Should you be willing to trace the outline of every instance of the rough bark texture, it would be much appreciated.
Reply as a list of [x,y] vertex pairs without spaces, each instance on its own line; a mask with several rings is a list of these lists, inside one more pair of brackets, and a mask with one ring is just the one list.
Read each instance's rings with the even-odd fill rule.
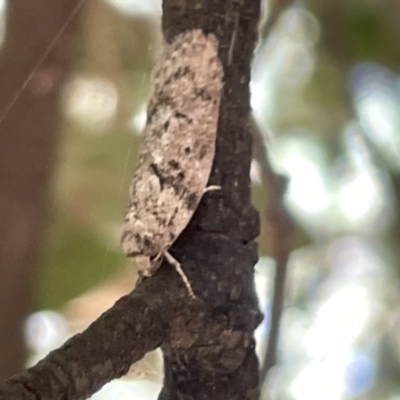
[[[122,298],[109,310],[87,328],[84,332],[73,337],[59,349],[54,351],[34,367],[10,379],[7,384],[0,388],[0,400],[54,400],[62,399],[85,400],[110,380],[120,377],[126,373],[133,362],[140,360],[147,352],[156,349],[165,340],[170,313],[166,314],[164,310],[173,310],[174,305],[184,306],[182,300],[186,301],[187,297],[185,290],[179,290],[174,269],[166,267],[152,279],[142,283],[134,292]],[[163,287],[175,294],[171,304],[169,296],[161,297],[159,287]]]
[[118,377],[128,370],[131,363],[141,358],[145,353],[161,345],[164,355],[165,381],[159,399],[255,400],[259,398],[258,381],[258,362],[255,354],[253,333],[261,318],[254,289],[253,268],[257,260],[257,247],[254,241],[259,232],[258,214],[250,203],[250,189],[251,135],[248,129],[250,65],[257,34],[260,0],[187,0],[164,0],[163,32],[167,41],[186,29],[202,28],[206,33],[213,32],[219,39],[219,54],[224,66],[224,86],[220,112],[215,160],[209,184],[222,186],[221,190],[210,192],[203,198],[192,221],[170,250],[174,257],[181,262],[198,298],[191,300],[179,275],[166,262],[153,277],[143,280],[131,295],[122,299],[83,333],[75,337],[36,366],[9,381],[0,391],[0,399],[84,399],[111,379]]
[[10,0],[7,7],[7,32],[5,42],[0,54],[0,322],[0,381],[21,368],[25,357],[22,339],[22,320],[30,310],[33,278],[38,265],[42,235],[45,225],[49,183],[53,169],[57,141],[56,126],[58,119],[58,102],[63,81],[71,65],[71,53],[73,38],[77,26],[76,19],[59,35],[57,41],[37,70],[35,67],[78,3],[78,0],[38,0],[32,1]]
[[253,287],[253,267],[257,259],[257,248],[254,240],[259,232],[258,214],[250,203],[250,188],[251,136],[248,131],[250,64],[257,36],[260,0],[232,0],[228,1],[206,0],[164,0],[163,13],[163,33],[167,41],[186,29],[202,28],[206,33],[213,32],[220,41],[219,54],[224,66],[224,89],[221,103],[215,159],[209,185],[221,185],[222,190],[209,193],[201,203],[191,223],[170,251],[182,264],[196,294],[202,297],[197,309],[183,308],[181,318],[172,322],[170,326],[170,337],[163,345],[165,380],[160,399],[254,399],[258,397],[258,364],[254,350],[253,331],[261,320]]

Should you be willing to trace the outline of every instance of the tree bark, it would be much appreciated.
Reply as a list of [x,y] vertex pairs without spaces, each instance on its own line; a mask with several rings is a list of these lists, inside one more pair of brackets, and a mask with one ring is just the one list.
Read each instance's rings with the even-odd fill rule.
[[[259,218],[250,201],[250,191],[251,135],[248,130],[249,102],[250,63],[257,38],[257,25],[260,14],[260,0],[231,0],[227,1],[205,0],[164,0],[162,22],[164,38],[168,41],[184,30],[200,28],[207,33],[212,31],[219,40],[219,55],[224,67],[224,86],[220,109],[215,158],[209,185],[220,185],[223,190],[213,192],[204,197],[191,223],[172,248],[171,253],[179,260],[185,259],[185,271],[196,293],[200,293],[202,302],[201,310],[193,310],[190,325],[184,325],[178,320],[170,325],[171,338],[163,344],[165,380],[160,399],[254,399],[258,397],[258,364],[254,349],[253,333],[260,320],[253,284],[253,267],[257,259],[257,247],[254,240],[259,233]],[[190,312],[187,308],[182,313]]]
[[[0,388],[0,400],[53,400],[57,399],[74,400],[85,400],[112,379],[120,377],[127,373],[132,363],[139,360],[149,351],[156,349],[167,338],[168,320],[171,316],[171,310],[178,306],[183,307],[183,303],[187,298],[187,292],[176,285],[178,281],[175,276],[175,271],[167,267],[162,270],[155,277],[144,282],[130,294],[121,298],[116,304],[93,323],[82,333],[73,337],[59,349],[52,352],[34,367],[10,379],[7,384]],[[175,294],[170,296],[160,296],[160,286]]]
[[119,301],[83,333],[72,338],[60,349],[53,352],[36,366],[15,377],[0,389],[0,399],[84,399],[110,380],[124,374],[133,362],[141,358],[147,352],[161,345],[164,357],[165,380],[159,399],[205,399],[256,400],[259,396],[258,360],[255,353],[254,330],[262,319],[254,289],[253,269],[257,259],[257,246],[254,240],[259,232],[259,217],[250,200],[250,169],[252,144],[248,121],[250,109],[249,100],[250,64],[256,40],[260,6],[260,0],[227,0],[223,2],[214,0],[164,0],[163,29],[164,37],[168,42],[184,30],[201,28],[206,33],[214,33],[219,41],[219,55],[224,67],[224,86],[220,110],[215,158],[209,185],[221,185],[221,190],[209,192],[202,200],[189,225],[170,249],[171,254],[180,261],[197,297],[191,300],[179,275],[165,261],[155,276],[143,280],[132,293]]
[[[22,321],[31,309],[33,283],[39,262],[40,252],[46,219],[50,178],[53,170],[57,140],[58,106],[62,85],[71,65],[71,54],[73,39],[77,26],[75,17],[60,33],[61,29],[78,4],[78,0],[70,1],[36,0],[32,2],[21,0],[10,0],[7,6],[7,30],[5,42],[0,55],[0,322],[0,381],[22,368],[25,357],[22,335]],[[52,41],[57,36],[56,42],[52,46]]]

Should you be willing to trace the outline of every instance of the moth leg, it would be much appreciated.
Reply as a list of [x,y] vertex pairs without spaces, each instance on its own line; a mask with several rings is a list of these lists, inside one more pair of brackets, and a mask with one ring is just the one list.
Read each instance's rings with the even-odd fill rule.
[[217,185],[211,185],[207,187],[206,187],[203,192],[203,194],[209,191],[220,190],[222,189],[221,186]]
[[187,277],[183,271],[181,267],[181,265],[168,251],[164,251],[163,254],[168,262],[168,263],[174,267],[176,271],[181,277],[188,291],[191,298],[195,299],[197,297],[196,296],[193,291],[190,283]]

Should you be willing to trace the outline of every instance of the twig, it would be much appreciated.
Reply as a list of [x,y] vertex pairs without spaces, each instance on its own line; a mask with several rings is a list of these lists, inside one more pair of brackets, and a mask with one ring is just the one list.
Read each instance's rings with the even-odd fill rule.
[[[131,365],[142,358],[147,352],[155,349],[165,340],[167,333],[168,319],[172,317],[181,296],[187,299],[187,294],[176,286],[177,280],[167,278],[174,271],[167,266],[151,279],[144,280],[136,289],[116,302],[114,306],[103,314],[84,331],[68,340],[62,347],[52,352],[43,360],[33,367],[9,379],[0,389],[0,400],[6,400],[17,399],[32,400],[40,398],[41,400],[68,399],[85,399],[101,388],[106,383],[112,379],[118,378],[127,373]],[[160,295],[159,287],[164,287],[170,295]]]
[[293,246],[294,229],[292,220],[284,205],[284,195],[287,187],[288,179],[284,176],[273,171],[273,169],[268,158],[268,154],[262,134],[253,117],[250,117],[250,129],[253,139],[253,157],[260,165],[262,176],[262,182],[265,188],[268,188],[268,200],[266,210],[266,217],[271,233],[271,246],[272,256],[275,260],[276,264],[276,272],[274,280],[274,290],[271,313],[271,319],[267,350],[264,359],[260,372],[260,382],[264,382],[269,370],[277,363],[277,352],[280,322],[284,303],[284,293],[287,270],[287,264],[289,256]]
[[[268,153],[264,140],[257,124],[252,115],[249,122],[253,140],[253,157],[258,163],[261,169],[262,178],[262,182],[265,188],[268,188],[268,201],[266,209],[266,218],[271,231],[271,246],[272,256],[275,260],[276,264],[276,271],[274,279],[274,287],[271,311],[271,321],[267,348],[260,371],[260,381],[261,385],[265,382],[268,372],[277,363],[277,353],[280,323],[284,304],[284,293],[287,271],[287,262],[293,245],[294,229],[292,221],[284,205],[284,196],[287,186],[287,177],[274,172],[268,158]],[[268,37],[275,26],[282,12],[292,4],[294,0],[273,0],[271,11],[266,22],[262,26],[260,30],[260,36],[263,40]]]

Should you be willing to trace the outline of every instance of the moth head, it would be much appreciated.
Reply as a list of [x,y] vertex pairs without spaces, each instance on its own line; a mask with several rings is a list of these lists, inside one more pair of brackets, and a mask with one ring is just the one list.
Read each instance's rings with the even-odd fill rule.
[[134,257],[142,252],[140,246],[139,247],[140,242],[140,238],[135,232],[134,228],[128,221],[124,226],[121,240],[122,248],[124,253],[129,257]]
[[153,275],[159,268],[162,262],[163,258],[164,257],[158,257],[150,258],[149,256],[143,255],[135,255],[134,258],[140,272],[141,276],[148,277]]

